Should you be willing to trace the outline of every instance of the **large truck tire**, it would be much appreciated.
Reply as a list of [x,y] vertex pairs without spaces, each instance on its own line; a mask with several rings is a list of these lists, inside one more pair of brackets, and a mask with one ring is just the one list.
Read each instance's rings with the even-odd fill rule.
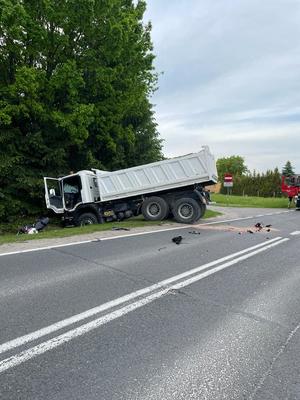
[[200,218],[202,218],[205,214],[207,208],[206,204],[200,204],[201,212]]
[[80,215],[78,216],[80,217],[76,218],[76,226],[82,226],[86,225],[97,224],[98,222],[97,216],[95,214],[91,213],[84,213]]
[[167,203],[163,198],[155,196],[151,196],[153,197],[146,198],[143,203],[142,206],[141,210],[142,214],[146,220],[155,221],[160,221],[166,218],[169,212],[169,207]]
[[199,220],[205,213],[205,207],[197,201],[189,196],[185,198],[180,198],[175,202],[172,210],[175,220],[180,223],[192,224]]

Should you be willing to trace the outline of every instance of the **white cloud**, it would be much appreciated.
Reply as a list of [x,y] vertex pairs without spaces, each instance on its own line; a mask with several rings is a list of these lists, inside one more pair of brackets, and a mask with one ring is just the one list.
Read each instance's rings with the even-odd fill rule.
[[169,156],[190,152],[204,144],[209,144],[212,150],[218,157],[236,154],[244,155],[249,168],[261,170],[284,165],[288,158],[300,173],[300,152],[296,145],[300,132],[300,46],[299,42],[300,30],[300,1],[296,0],[174,0],[170,2],[155,0],[148,0],[148,10],[145,20],[152,20],[157,71],[165,71],[159,81],[160,88],[153,97],[159,129],[165,141],[165,153]]

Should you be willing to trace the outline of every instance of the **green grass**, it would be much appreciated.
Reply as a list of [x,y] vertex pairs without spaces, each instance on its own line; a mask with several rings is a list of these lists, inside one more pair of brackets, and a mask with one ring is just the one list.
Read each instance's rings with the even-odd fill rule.
[[[56,224],[51,224],[41,233],[34,235],[17,235],[11,232],[17,232],[19,226],[26,224],[28,221],[22,223],[0,224],[0,231],[8,232],[0,235],[0,245],[6,243],[16,243],[31,240],[60,238],[105,231],[109,231],[114,227],[122,227],[131,229],[132,228],[158,225],[158,223],[144,220],[142,216],[129,219],[123,222],[114,222],[77,227],[63,228]],[[204,217],[206,219],[220,215],[222,213],[210,210],[207,210]],[[174,222],[175,221],[168,220],[160,223],[161,224]]]
[[212,194],[211,196],[212,200],[218,205],[223,206],[243,207],[272,208],[287,208],[288,204],[288,198],[266,198],[260,197],[244,196],[229,195],[229,196],[221,194]]

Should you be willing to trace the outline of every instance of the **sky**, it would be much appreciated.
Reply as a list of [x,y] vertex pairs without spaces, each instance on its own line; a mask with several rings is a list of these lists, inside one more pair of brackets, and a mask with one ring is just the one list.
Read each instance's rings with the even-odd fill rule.
[[197,151],[203,145],[208,145],[216,158],[237,155],[244,156],[246,164],[250,170],[264,171],[278,166],[281,170],[287,159],[291,161],[296,171],[300,174],[300,0],[147,0],[148,7],[144,21],[151,21],[156,70],[159,74],[158,89],[152,97],[159,132],[164,140],[164,155],[170,157]]

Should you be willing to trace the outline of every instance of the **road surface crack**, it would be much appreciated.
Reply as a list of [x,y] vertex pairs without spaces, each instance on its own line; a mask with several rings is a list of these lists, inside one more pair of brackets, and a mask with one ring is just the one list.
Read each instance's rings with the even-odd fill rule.
[[241,315],[249,319],[269,325],[273,327],[275,326],[280,328],[283,329],[287,329],[287,327],[277,322],[272,321],[268,319],[258,316],[252,313],[246,312],[231,306],[222,304],[205,299],[195,294],[188,293],[185,291],[181,289],[180,290],[171,288],[169,292],[169,293],[176,294],[180,294],[185,296],[191,299],[201,303],[203,305],[212,305],[221,308],[226,311],[229,312],[236,314]]
[[249,400],[254,400],[258,391],[261,389],[264,383],[270,374],[276,363],[285,351],[290,342],[293,338],[300,328],[300,323],[291,331],[286,340],[280,347],[278,351],[273,358],[271,362],[270,366],[265,372],[261,378],[253,391],[248,399]]
[[129,280],[134,283],[140,283],[151,284],[155,283],[139,275],[137,280],[137,275],[134,275],[117,268],[107,264],[101,263],[96,262],[98,261],[88,259],[84,257],[77,255],[75,255],[66,251],[59,249],[54,248],[53,250],[63,254],[77,258],[83,261],[87,262],[114,272],[115,272],[124,276]]

